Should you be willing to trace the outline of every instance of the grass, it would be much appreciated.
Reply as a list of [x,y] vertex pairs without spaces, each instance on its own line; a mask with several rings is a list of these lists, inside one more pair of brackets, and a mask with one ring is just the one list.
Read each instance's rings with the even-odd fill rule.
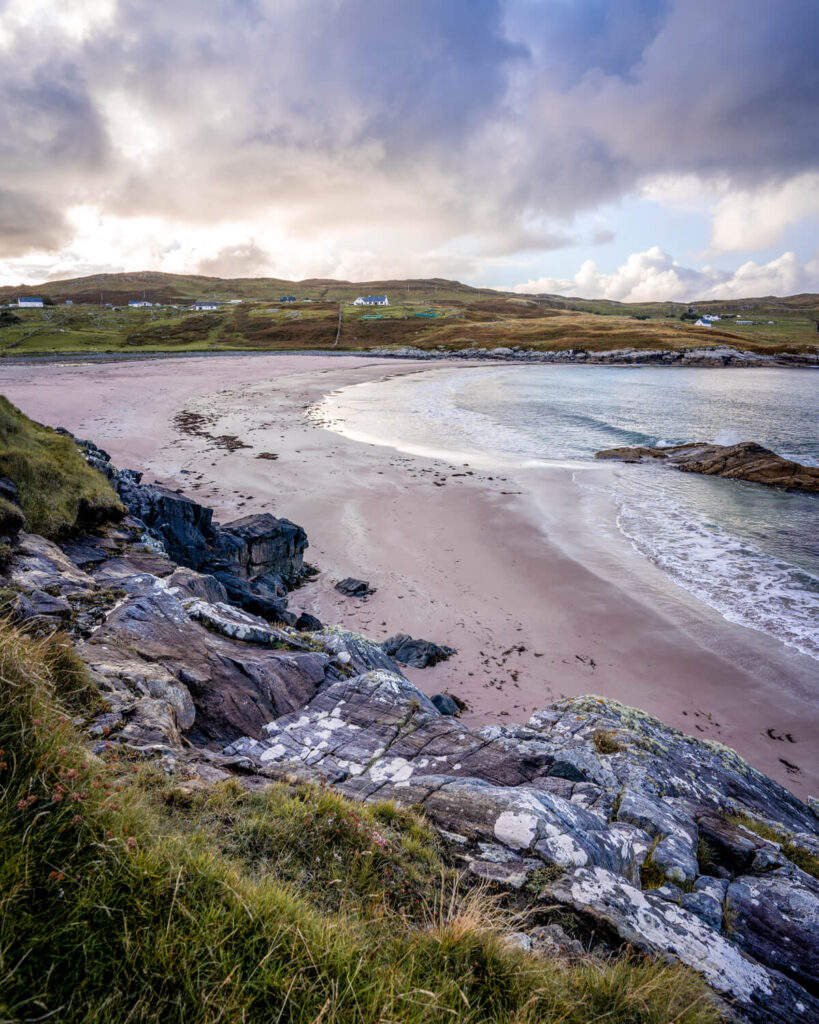
[[0,1021],[45,1020],[105,1024],[124,1022],[305,1024],[481,1022],[589,1024],[711,1024],[720,1018],[702,983],[688,970],[640,958],[562,966],[505,949],[497,932],[498,914],[480,889],[466,891],[442,864],[436,840],[420,817],[387,804],[358,806],[327,790],[278,786],[252,794],[228,784],[200,794],[111,748],[102,758],[89,755],[72,721],[88,700],[90,684],[62,641],[34,640],[0,623]]
[[726,818],[731,823],[741,826],[763,838],[779,844],[782,853],[795,865],[815,878],[819,878],[819,858],[805,849],[795,844],[792,837],[787,831],[770,826],[746,814],[737,814]]
[[[338,350],[413,346],[424,350],[511,347],[537,351],[584,351],[682,349],[728,345],[757,352],[815,351],[819,336],[808,309],[786,307],[743,314],[763,322],[748,328],[726,318],[711,328],[698,328],[678,318],[685,307],[675,303],[627,305],[599,300],[579,301],[512,296],[451,283],[414,282],[408,293],[404,282],[380,282],[376,291],[388,293],[392,305],[377,309],[380,320],[362,320],[373,311],[350,303],[363,286],[315,282],[303,288],[262,281],[252,282],[223,282],[213,289],[223,300],[231,292],[245,295],[241,305],[226,304],[216,311],[198,313],[168,306],[147,309],[105,308],[90,303],[19,311],[20,323],[0,328],[0,355],[12,357],[84,352],[89,354],[218,351],[287,351],[335,349],[340,300],[342,304],[342,328]],[[188,302],[201,295],[204,279],[157,275],[166,285],[148,298]],[[288,292],[312,299],[290,305],[277,303],[278,295]],[[126,288],[141,275],[115,275],[117,285]],[[125,304],[131,292],[112,291],[109,300]],[[71,292],[76,303],[89,300],[80,287]],[[435,319],[419,318],[418,313],[434,309]],[[58,301],[68,292],[54,291]]]
[[640,868],[640,874],[641,888],[645,890],[659,888],[666,882],[666,877],[663,869],[653,858],[653,854],[663,837],[662,835],[657,835],[654,839],[650,848]]
[[598,753],[606,755],[616,753],[626,749],[617,739],[614,731],[599,729],[593,734],[593,742]]
[[[52,538],[60,538],[79,528],[90,527],[118,516],[124,511],[115,494],[103,476],[84,462],[71,439],[28,419],[4,397],[0,396],[0,473],[16,483],[27,530]],[[0,508],[0,518],[9,530],[9,519],[20,511],[5,501]]]

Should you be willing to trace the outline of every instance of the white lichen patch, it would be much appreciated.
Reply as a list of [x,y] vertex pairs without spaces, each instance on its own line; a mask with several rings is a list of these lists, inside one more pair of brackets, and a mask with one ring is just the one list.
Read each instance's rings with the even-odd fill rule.
[[494,833],[499,842],[513,849],[528,849],[532,844],[536,836],[539,820],[538,816],[532,813],[509,811],[505,811],[495,820]]
[[401,756],[376,762],[369,770],[370,776],[374,782],[399,782],[407,780],[412,776],[414,769],[412,764]]

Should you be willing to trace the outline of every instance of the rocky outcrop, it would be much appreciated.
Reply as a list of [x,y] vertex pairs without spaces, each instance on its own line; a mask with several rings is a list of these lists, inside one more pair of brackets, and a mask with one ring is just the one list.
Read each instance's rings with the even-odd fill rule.
[[213,575],[223,586],[230,600],[254,614],[291,624],[297,617],[288,611],[286,595],[304,576],[303,555],[308,543],[304,529],[289,521],[266,513],[244,517],[221,526],[213,520],[212,510],[177,492],[157,484],[142,484],[142,473],[134,470],[119,470],[111,463],[109,454],[91,442],[80,440],[78,444],[88,463],[104,473],[144,532],[169,558],[169,573],[178,565]]
[[[561,700],[537,712],[525,724],[471,729],[452,715],[442,695],[432,701],[402,675],[395,660],[405,644],[425,644],[400,635],[385,647],[364,637],[303,617],[295,628],[247,610],[250,597],[283,600],[304,551],[298,527],[273,517],[248,517],[221,529],[173,492],[137,494],[153,526],[134,516],[60,546],[24,533],[14,542],[7,583],[16,591],[11,613],[41,629],[65,628],[73,638],[107,706],[86,724],[92,744],[122,744],[144,757],[156,757],[190,786],[234,776],[253,789],[283,778],[329,785],[352,798],[419,807],[441,835],[450,860],[526,909],[524,930],[508,938],[518,948],[548,955],[608,954],[629,947],[691,966],[741,1019],[759,1024],[819,1021],[819,881],[798,866],[814,864],[819,853],[818,813],[717,743],[695,740],[634,709],[595,696]],[[179,537],[197,530],[208,553],[203,572],[170,557],[166,533]],[[118,479],[107,459],[94,455]]]
[[[223,754],[245,758],[267,776],[288,775],[325,782],[360,800],[386,799],[421,807],[449,845],[451,854],[477,876],[514,891],[538,889],[539,876],[559,877],[540,888],[540,906],[570,910],[587,930],[690,965],[725,999],[736,1002],[750,1021],[811,1020],[819,1011],[815,973],[816,940],[810,936],[819,912],[819,882],[790,863],[780,846],[730,822],[738,813],[771,825],[808,849],[817,839],[817,818],[807,806],[720,745],[692,739],[633,709],[599,698],[564,699],[534,715],[525,725],[472,730],[444,715],[413,685],[390,671],[371,671],[322,689],[305,708],[268,724],[261,737],[236,739]],[[718,822],[724,836],[722,852],[709,845],[706,858],[700,841],[716,835]],[[659,876],[661,886],[643,889],[643,882]]]
[[430,641],[414,639],[406,634],[398,634],[383,641],[381,646],[387,654],[402,664],[417,668],[426,668],[448,659],[457,653],[453,648],[436,644]]
[[721,367],[762,367],[766,366],[815,367],[819,364],[819,354],[813,351],[769,354],[737,349],[727,345],[716,345],[691,348],[655,349],[638,349],[622,348],[600,351],[587,350],[581,347],[558,350],[538,350],[521,346],[497,346],[489,347],[470,344],[460,349],[421,349],[414,346],[397,346],[393,348],[371,348],[368,353],[379,358],[409,358],[428,361],[461,359],[482,361],[505,362],[610,365],[643,365]]
[[819,493],[819,467],[806,466],[783,458],[752,441],[728,446],[703,443],[690,443],[676,446],[617,448],[597,452],[595,458],[631,462],[658,461],[682,471],[742,480],[788,489]]
[[211,556],[209,564],[219,568],[224,568],[246,579],[253,579],[272,572],[291,584],[301,578],[303,567],[303,553],[307,546],[307,538],[303,529],[286,519],[278,519],[268,513],[243,517],[218,528],[211,543]]

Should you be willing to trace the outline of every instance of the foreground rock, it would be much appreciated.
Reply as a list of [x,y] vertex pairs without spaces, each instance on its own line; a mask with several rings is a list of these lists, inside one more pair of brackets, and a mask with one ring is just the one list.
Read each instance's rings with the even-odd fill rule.
[[703,443],[691,443],[675,446],[649,448],[645,447],[624,447],[605,450],[596,453],[595,458],[632,462],[659,461],[682,471],[742,480],[788,489],[819,493],[819,468],[806,466],[783,458],[754,442],[744,442],[739,444],[727,446]]
[[[143,757],[158,757],[166,771],[190,787],[237,776],[250,789],[284,778],[334,786],[351,798],[420,807],[438,830],[452,860],[526,910],[524,930],[509,939],[521,949],[609,954],[631,947],[691,966],[744,1021],[789,1023],[819,1020],[819,881],[799,867],[819,864],[819,821],[816,812],[717,743],[695,740],[634,709],[592,696],[559,701],[533,715],[526,724],[471,730],[453,716],[444,695],[431,700],[401,674],[394,660],[404,646],[427,643],[399,635],[383,646],[302,615],[298,630],[247,610],[250,601],[283,600],[302,564],[303,530],[273,516],[248,517],[222,528],[213,524],[208,511],[171,491],[144,486],[130,473],[123,490],[135,490],[125,520],[60,546],[26,533],[13,540],[6,584],[16,592],[9,611],[37,630],[65,629],[74,638],[107,707],[85,725],[94,744],[120,744]],[[185,565],[172,557],[187,536],[193,544]],[[124,478],[104,457],[90,453],[115,480]]]
[[[515,891],[539,891],[544,921],[555,906],[576,915],[580,931],[683,962],[700,972],[719,995],[741,1006],[747,1020],[760,1021],[819,1020],[816,929],[819,912],[819,883],[791,863],[781,847],[730,821],[736,815],[772,825],[803,850],[817,849],[817,819],[810,809],[726,748],[690,738],[635,710],[596,697],[560,701],[534,715],[525,726],[489,727],[473,731],[438,710],[416,687],[391,671],[373,671],[323,688],[304,709],[267,724],[262,737],[238,739],[222,753],[242,757],[269,776],[284,775],[332,784],[351,797],[420,806],[460,860],[474,875]],[[700,842],[722,829],[723,845]],[[643,879],[664,883],[643,892]]]

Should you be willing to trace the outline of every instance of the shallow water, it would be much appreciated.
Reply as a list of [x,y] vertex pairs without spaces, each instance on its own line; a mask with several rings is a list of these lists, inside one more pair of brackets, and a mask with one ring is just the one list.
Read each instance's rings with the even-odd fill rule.
[[[671,369],[646,367],[504,366],[430,371],[349,387],[329,397],[321,410],[348,435],[420,454],[448,457],[451,461],[506,468],[558,461],[590,465],[596,450],[618,446],[670,444],[699,440],[728,444],[751,439],[800,462],[819,466],[819,373],[782,369]],[[634,547],[677,583],[730,619],[765,632],[819,659],[819,496],[789,493],[741,482],[684,474],[655,465],[618,465],[615,472],[577,473],[578,484],[585,488],[605,488],[613,493],[618,511],[618,525]]]

